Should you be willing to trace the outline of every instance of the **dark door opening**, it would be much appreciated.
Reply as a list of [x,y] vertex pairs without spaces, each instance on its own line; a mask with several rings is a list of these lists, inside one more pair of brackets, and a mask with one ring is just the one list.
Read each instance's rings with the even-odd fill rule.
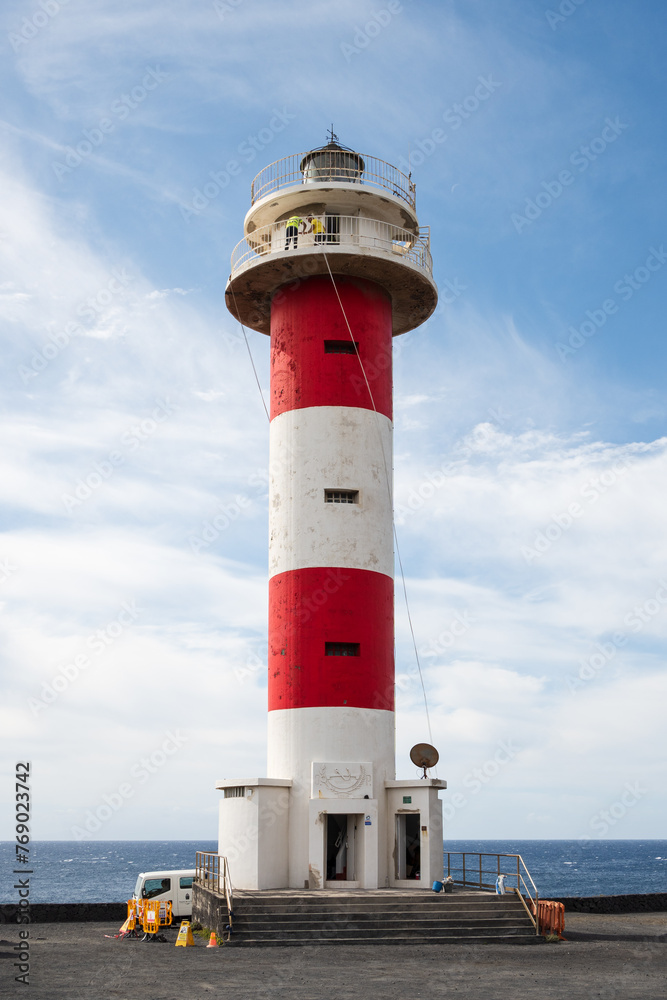
[[327,814],[327,881],[347,880],[348,856],[348,815]]
[[420,814],[403,814],[396,815],[396,877],[400,880],[420,880]]

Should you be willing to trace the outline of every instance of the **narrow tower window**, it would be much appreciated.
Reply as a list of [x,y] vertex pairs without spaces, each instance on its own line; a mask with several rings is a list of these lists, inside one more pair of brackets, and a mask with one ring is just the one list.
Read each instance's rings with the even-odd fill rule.
[[359,490],[339,490],[325,489],[325,503],[348,504],[354,504],[359,502]]
[[358,342],[354,342],[351,340],[325,340],[324,345],[325,353],[336,354],[356,354],[358,351]]
[[347,642],[325,642],[325,656],[360,656],[360,644]]

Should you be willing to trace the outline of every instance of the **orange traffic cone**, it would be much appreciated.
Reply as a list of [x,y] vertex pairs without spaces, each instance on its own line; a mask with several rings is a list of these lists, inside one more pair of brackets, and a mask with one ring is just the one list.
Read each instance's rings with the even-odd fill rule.
[[217,948],[217,943],[216,932],[212,930],[210,937],[209,944],[205,947],[210,948]]

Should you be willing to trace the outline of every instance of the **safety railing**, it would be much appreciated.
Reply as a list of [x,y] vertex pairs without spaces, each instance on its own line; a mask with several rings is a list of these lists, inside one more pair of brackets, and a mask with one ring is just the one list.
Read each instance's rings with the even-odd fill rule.
[[229,869],[229,865],[226,857],[210,852],[196,852],[196,858],[195,883],[207,889],[225,897],[227,910],[229,933],[231,934],[233,923],[233,891]]
[[[539,901],[539,893],[521,856],[510,854],[492,854],[473,852],[445,852],[446,873],[456,885],[484,890],[496,890],[499,877],[503,876],[504,889],[513,891],[521,901],[538,935],[539,927],[537,917]],[[482,859],[495,859],[488,862]]]
[[121,940],[126,936],[138,937],[138,929],[140,925],[146,935],[157,935],[160,927],[171,925],[173,917],[171,900],[159,900],[134,897],[127,902],[127,917],[120,929],[118,935]]
[[430,227],[421,227],[417,233],[380,221],[361,216],[347,216],[329,215],[319,218],[323,232],[313,232],[304,222],[300,232],[288,234],[285,221],[277,222],[255,230],[239,242],[232,252],[231,263],[231,276],[265,260],[269,255],[304,248],[325,252],[352,249],[369,249],[401,258],[432,273],[432,259],[430,251]]
[[299,184],[326,183],[336,182],[381,188],[407,203],[411,208],[415,208],[415,185],[411,179],[394,166],[378,158],[364,154],[334,150],[330,151],[313,151],[317,165],[313,168],[313,163],[303,171],[304,158],[308,163],[309,153],[292,154],[266,166],[255,177],[251,186],[251,204],[258,200],[283,188]]

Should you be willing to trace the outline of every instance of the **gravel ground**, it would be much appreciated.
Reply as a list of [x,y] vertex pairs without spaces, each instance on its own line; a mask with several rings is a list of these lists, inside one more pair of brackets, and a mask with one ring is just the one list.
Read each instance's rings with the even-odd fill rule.
[[228,948],[206,949],[206,941],[196,937],[196,948],[174,948],[176,930],[169,930],[167,944],[105,938],[119,928],[101,923],[38,924],[30,927],[30,986],[14,982],[12,945],[18,941],[18,927],[3,925],[0,955],[4,961],[0,995],[48,1000],[201,1000],[218,997],[233,1000],[342,1000],[377,997],[386,1000],[410,1000],[453,996],[478,1000],[539,998],[543,1000],[667,1000],[667,913],[618,915],[566,915],[566,941],[536,946],[485,945],[407,946],[320,946],[244,949]]

